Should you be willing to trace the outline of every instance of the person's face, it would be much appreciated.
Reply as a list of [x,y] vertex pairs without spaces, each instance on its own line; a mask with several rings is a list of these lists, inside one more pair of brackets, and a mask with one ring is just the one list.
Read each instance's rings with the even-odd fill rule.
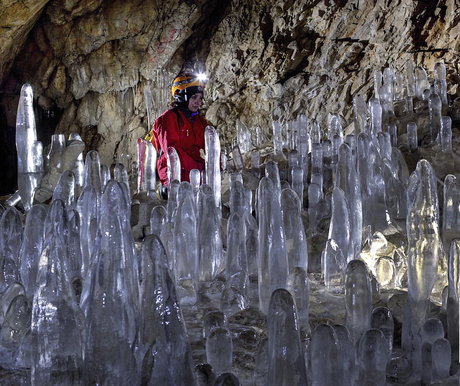
[[197,112],[201,106],[203,98],[203,94],[199,93],[195,93],[197,94],[192,95],[188,103],[188,109],[193,112]]

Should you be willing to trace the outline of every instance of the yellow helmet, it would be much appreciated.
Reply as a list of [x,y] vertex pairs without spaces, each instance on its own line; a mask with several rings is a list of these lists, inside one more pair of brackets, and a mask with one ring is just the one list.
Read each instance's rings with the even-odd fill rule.
[[196,75],[188,73],[177,75],[172,84],[171,91],[172,95],[176,101],[180,103],[187,102],[189,98],[193,95],[197,93],[203,93],[205,84],[203,80],[199,79]]

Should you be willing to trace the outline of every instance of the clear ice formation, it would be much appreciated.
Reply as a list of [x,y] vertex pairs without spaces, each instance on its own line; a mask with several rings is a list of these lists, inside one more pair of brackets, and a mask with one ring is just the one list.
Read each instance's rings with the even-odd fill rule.
[[367,268],[364,262],[360,260],[351,260],[348,264],[346,269],[345,282],[346,321],[346,325],[350,332],[352,341],[356,344],[364,333],[370,328],[371,318],[371,292],[369,276]]
[[[361,95],[353,96],[353,127],[347,127],[340,116],[331,113],[324,135],[319,124],[301,114],[294,120],[284,119],[274,123],[273,145],[279,151],[268,158],[264,148],[251,151],[251,170],[245,167],[241,152],[251,150],[250,142],[233,146],[233,164],[220,151],[217,131],[207,128],[206,172],[191,171],[190,182],[180,182],[180,167],[172,149],[172,173],[167,204],[137,191],[152,191],[155,183],[147,184],[145,159],[105,166],[93,150],[82,156],[83,143],[77,134],[55,136],[42,168],[42,154],[25,173],[45,173],[34,190],[21,190],[6,202],[21,209],[0,207],[0,291],[0,366],[5,369],[32,369],[32,384],[156,384],[172,385],[233,384],[280,385],[285,384],[340,385],[383,384],[386,376],[396,383],[443,384],[458,368],[458,332],[460,191],[455,169],[444,177],[442,209],[438,203],[438,182],[432,166],[423,159],[411,175],[403,155],[414,161],[426,152],[428,140],[437,152],[432,165],[453,164],[452,131],[456,132],[458,121],[445,88],[445,65],[435,65],[433,87],[423,70],[408,61],[405,74],[389,68],[375,72],[374,97],[367,103]],[[22,166],[42,148],[30,130],[34,125],[30,113],[18,126],[18,138],[32,138],[31,143],[19,139],[22,149],[18,161]],[[346,325],[319,324],[316,313],[324,297],[344,305]],[[442,299],[444,304],[438,314],[447,320],[444,327],[439,318],[429,318],[429,303]],[[393,320],[402,320],[402,346]],[[260,128],[254,128],[257,146],[264,140]],[[394,289],[408,289],[407,305],[403,292],[393,293]],[[328,309],[328,319],[342,311]],[[194,366],[197,357],[208,362]],[[324,279],[326,291],[317,284]],[[247,129],[240,136],[249,138]]]
[[46,240],[40,258],[36,289],[33,297],[31,331],[32,356],[31,363],[31,381],[32,385],[51,384],[82,384],[84,366],[83,362],[84,358],[83,351],[84,342],[83,338],[84,318],[76,300],[69,278],[66,245],[64,236],[68,221],[63,202],[56,199],[50,206],[45,223]]
[[35,117],[33,107],[33,91],[31,85],[25,83],[22,87],[18,106],[16,122],[16,146],[18,157],[18,183],[19,193],[24,207],[27,211],[32,206],[34,197],[34,192],[38,185],[42,176],[43,170],[43,148],[41,142],[37,141]]
[[168,183],[169,187],[173,181],[178,180],[176,181],[181,181],[181,166],[180,159],[177,152],[175,148],[171,147],[168,147],[167,152],[167,167]]
[[417,163],[416,170],[412,173],[408,190],[408,214],[406,222],[408,243],[408,301],[402,334],[403,348],[412,360],[412,365],[418,373],[421,368],[421,348],[420,330],[428,315],[429,297],[433,289],[436,280],[438,268],[438,262],[442,253],[442,244],[439,226],[439,212],[436,177],[429,162],[423,159]]
[[206,179],[206,183],[211,187],[214,194],[216,207],[221,211],[221,171],[220,167],[221,157],[221,151],[219,137],[218,133],[215,128],[211,126],[207,126],[205,129],[205,155],[206,153],[205,161]]
[[141,380],[143,384],[154,385],[194,385],[195,381],[186,329],[173,279],[169,270],[166,252],[160,240],[155,234],[147,237],[142,248],[142,256],[144,271],[144,279],[141,285],[141,289],[140,352],[142,363]]
[[386,365],[388,357],[388,346],[382,331],[375,329],[369,329],[364,332],[360,339],[358,348],[357,361],[359,364],[358,369],[357,384],[364,385],[386,386]]
[[138,175],[138,192],[144,191],[149,194],[153,195],[156,189],[156,170],[157,152],[152,143],[141,138],[138,138],[138,166],[139,170]]
[[207,362],[211,365],[214,372],[217,375],[231,371],[232,367],[232,360],[233,352],[232,337],[230,331],[224,327],[214,327],[206,338],[206,352]]
[[268,371],[266,381],[266,385],[270,386],[297,385],[305,385],[307,382],[305,363],[301,346],[298,326],[296,309],[294,301],[290,293],[284,289],[276,289],[271,296],[267,317],[268,327]]

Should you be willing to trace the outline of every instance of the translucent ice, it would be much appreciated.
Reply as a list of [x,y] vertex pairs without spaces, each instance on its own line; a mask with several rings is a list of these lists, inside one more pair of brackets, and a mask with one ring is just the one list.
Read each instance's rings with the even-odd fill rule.
[[215,197],[211,188],[207,185],[201,185],[199,193],[199,203],[198,207],[199,215],[198,233],[199,257],[199,280],[212,280],[223,266],[222,245],[222,239],[219,213],[215,203]]
[[346,324],[349,330],[354,343],[358,342],[361,336],[366,330],[370,328],[371,316],[371,293],[369,277],[365,263],[360,260],[353,260],[348,263],[346,271],[345,282],[346,319]]
[[447,337],[454,348],[459,341],[459,305],[460,283],[460,239],[454,239],[450,244],[448,262],[448,288],[447,311]]
[[296,193],[291,189],[287,188],[282,190],[281,197],[281,205],[285,238],[286,251],[288,259],[289,271],[290,271],[295,267],[300,267],[307,271],[308,267],[308,252],[307,239],[301,217],[301,206],[300,201]]
[[32,299],[35,288],[38,269],[38,264],[44,240],[44,224],[47,212],[46,206],[41,205],[33,205],[27,214],[25,223],[23,240],[21,245],[20,256],[21,267],[20,268],[21,279],[29,299]]
[[178,180],[176,181],[181,181],[181,166],[180,159],[175,148],[171,147],[168,147],[167,152],[167,163],[168,185],[170,186],[172,182],[173,181]]
[[377,307],[372,311],[371,322],[371,327],[375,329],[379,329],[383,334],[385,338],[387,345],[387,351],[389,355],[393,350],[394,321],[393,316],[391,312],[388,308],[384,307]]
[[286,289],[277,289],[271,296],[267,319],[268,325],[268,351],[269,355],[266,385],[272,386],[303,385],[307,383],[305,365],[302,348],[301,349],[299,334],[295,304],[291,295]]
[[366,330],[359,341],[358,356],[358,375],[357,384],[364,385],[376,385],[385,386],[386,382],[386,366],[388,358],[388,350],[387,343],[383,334],[382,331],[375,329]]
[[33,352],[32,357],[32,364],[31,383],[36,385],[47,384],[83,384],[83,315],[77,304],[68,276],[67,255],[63,231],[66,225],[67,218],[63,202],[59,200],[55,200],[50,207],[46,221],[45,228],[49,230],[41,256],[37,278],[37,285],[34,296],[32,310],[32,323],[31,327]]
[[[144,243],[142,252],[146,275],[142,285],[141,296],[142,308],[141,339],[144,344],[151,344],[145,355],[142,366],[142,379],[149,385],[176,385],[180,386],[195,385],[195,380],[191,357],[191,353],[184,321],[173,281],[168,269],[166,253],[162,244],[157,236],[153,235],[147,237]],[[124,355],[129,355],[128,351]]]
[[58,183],[54,191],[52,200],[58,199],[62,200],[65,204],[68,209],[75,207],[75,179],[74,175],[72,171],[68,170],[62,173]]
[[451,117],[447,116],[442,116],[440,119],[440,126],[439,137],[441,149],[442,152],[450,154],[452,151],[452,121]]
[[330,291],[339,290],[343,284],[344,280],[344,274],[346,263],[346,257],[344,257],[343,252],[334,240],[329,239],[326,243],[326,245],[322,253],[322,272],[324,277],[324,281],[326,288]]
[[422,159],[417,165],[416,170],[412,173],[408,190],[408,214],[406,223],[408,242],[408,305],[403,325],[402,338],[402,344],[405,351],[412,360],[412,366],[416,372],[420,372],[421,366],[421,347],[420,330],[428,315],[429,298],[437,277],[438,263],[441,253],[442,245],[439,232],[439,213],[436,178],[433,170],[428,161]]
[[198,236],[196,220],[196,211],[194,201],[193,192],[185,197],[179,204],[177,211],[176,220],[174,226],[174,270],[176,279],[178,295],[182,304],[192,304],[196,302],[196,282],[198,278],[199,259],[198,240]]
[[[137,378],[135,358],[133,354],[133,347],[138,327],[139,294],[138,289],[137,264],[134,263],[132,246],[129,242],[126,227],[126,204],[121,186],[116,182],[109,182],[102,197],[101,210],[104,214],[101,218],[98,229],[98,239],[93,255],[93,260],[91,274],[91,284],[86,296],[82,296],[82,301],[86,315],[86,323],[87,335],[85,349],[85,368],[87,372],[86,378],[88,383],[111,383],[118,384],[135,383]],[[107,331],[111,331],[110,339],[107,339]]]
[[295,267],[291,269],[288,278],[288,290],[292,295],[294,299],[296,305],[298,320],[299,331],[301,331],[308,335],[310,334],[309,315],[309,282],[306,269],[302,267]]
[[232,339],[229,329],[222,327],[215,327],[206,338],[206,354],[207,362],[211,364],[213,370],[217,375],[226,372],[230,372],[232,368],[232,362],[233,350]]
[[363,220],[362,211],[362,200],[358,174],[356,168],[355,157],[352,150],[348,144],[344,143],[339,147],[339,162],[337,170],[337,176],[335,184],[343,190],[349,206],[350,212],[350,240],[348,256],[356,257],[359,253],[361,249],[362,233]]
[[440,132],[442,107],[441,100],[437,94],[431,94],[428,99],[429,112],[430,122],[430,138],[433,142],[437,139]]
[[313,331],[311,341],[311,360],[312,382],[312,386],[326,386],[335,384],[341,372],[344,362],[334,359],[338,358],[339,350],[337,343],[336,335],[333,327],[326,324],[319,324]]
[[413,122],[409,122],[407,125],[407,136],[408,146],[410,151],[414,151],[417,150],[418,146],[417,123]]
[[284,230],[282,224],[282,220],[281,209],[279,199],[280,195],[271,178],[263,177],[259,183],[258,194],[259,242],[259,290],[260,308],[262,312],[266,312],[268,307],[268,301],[271,294],[275,289],[286,287],[286,283],[288,272],[288,264],[286,251]]
[[85,169],[84,178],[83,189],[88,186],[92,186],[95,190],[97,194],[102,194],[102,190],[103,186],[102,185],[100,161],[99,155],[97,151],[91,150],[87,153],[85,160]]
[[[328,238],[329,240],[333,240],[347,261],[352,260],[353,258],[353,253],[350,247],[350,236],[351,232],[350,217],[350,212],[347,200],[346,200],[344,192],[339,187],[335,187],[332,194],[332,212]],[[345,266],[344,262],[338,262],[342,268]]]
[[37,141],[35,120],[33,106],[33,92],[32,87],[28,84],[22,85],[18,107],[16,121],[16,146],[18,157],[18,186],[20,195],[25,209],[28,210],[33,203],[34,191],[38,185],[43,171],[42,144]]
[[8,207],[1,217],[0,222],[0,264],[1,272],[0,289],[2,293],[11,283],[20,282],[20,251],[23,235],[22,219],[20,213],[13,207]]
[[437,62],[434,67],[434,86],[436,93],[440,96],[443,106],[447,106],[448,102],[447,95],[446,72],[446,68],[444,62]]
[[212,188],[214,195],[216,203],[216,207],[221,211],[221,176],[220,167],[221,151],[219,137],[218,133],[215,128],[211,126],[207,126],[205,130],[205,145],[206,157],[205,161],[206,169],[206,183]]

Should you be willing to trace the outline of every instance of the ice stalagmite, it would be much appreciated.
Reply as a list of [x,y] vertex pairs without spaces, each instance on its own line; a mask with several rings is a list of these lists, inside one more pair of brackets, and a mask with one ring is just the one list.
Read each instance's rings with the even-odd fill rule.
[[246,198],[243,184],[237,179],[232,179],[230,186],[230,209],[232,214],[235,213],[239,214],[241,216],[249,212],[249,208],[247,206]]
[[267,317],[268,327],[268,372],[266,381],[266,385],[271,386],[306,385],[307,383],[305,364],[299,336],[296,308],[291,294],[286,289],[278,289],[272,293]]
[[334,325],[333,328],[335,333],[338,350],[338,356],[340,365],[337,366],[338,379],[342,379],[344,380],[340,383],[344,386],[351,386],[355,384],[355,369],[356,351],[354,346],[351,340],[350,334],[347,328],[343,325]]
[[267,312],[268,308],[268,302],[272,292],[276,289],[281,288],[286,288],[286,284],[288,272],[288,264],[285,243],[285,239],[280,204],[280,193],[271,179],[267,177],[263,177],[259,183],[258,194],[259,243],[259,290],[260,308],[262,312]]
[[159,238],[164,227],[166,222],[167,215],[166,210],[163,206],[159,205],[156,205],[152,210],[150,217],[150,234],[152,234],[157,235]]
[[439,338],[433,343],[431,347],[431,362],[432,380],[443,380],[449,376],[452,358],[452,350],[449,341],[443,338]]
[[430,85],[427,74],[424,68],[420,66],[416,66],[414,70],[415,88],[415,95],[418,99],[423,100],[427,100],[430,94]]
[[215,198],[212,190],[209,185],[201,185],[199,192],[199,202],[198,207],[199,215],[198,234],[199,256],[199,280],[204,281],[208,281],[213,279],[223,267],[222,240],[220,220],[218,209],[215,203]]
[[453,239],[450,244],[448,262],[448,288],[447,311],[447,336],[458,360],[459,330],[459,306],[460,284],[460,239]]
[[68,170],[61,174],[58,183],[54,190],[52,200],[59,199],[63,201],[67,208],[72,209],[75,205],[75,179],[74,175],[72,171]]
[[388,358],[388,349],[386,341],[382,331],[375,329],[370,329],[365,331],[360,339],[359,343],[357,359],[358,367],[358,371],[357,384],[362,385],[386,386],[386,366]]
[[306,271],[308,270],[308,251],[307,240],[301,216],[301,206],[300,201],[296,193],[292,189],[286,188],[281,192],[281,206],[283,219],[283,223],[285,235],[286,250],[288,261],[289,271],[296,267],[300,267]]
[[[335,186],[332,195],[332,209],[331,220],[329,229],[328,240],[333,240],[337,249],[337,254],[342,255],[345,259],[345,261],[341,261],[335,262],[341,267],[346,267],[347,261],[352,260],[353,256],[349,248],[350,244],[351,225],[350,224],[350,212],[347,200],[346,199],[343,190]],[[328,263],[332,263],[332,261],[328,261]],[[329,254],[327,257],[331,257]]]
[[246,242],[246,230],[244,217],[237,212],[230,214],[227,225],[227,256],[226,273],[228,277],[244,269],[247,275],[247,269],[248,265],[247,261]]
[[170,186],[173,181],[178,180],[176,181],[181,181],[181,164],[180,159],[176,150],[174,147],[168,147],[167,152],[167,167],[168,185]]
[[[98,237],[93,254],[94,260],[91,271],[91,283],[89,291],[85,300],[86,322],[85,366],[87,383],[122,384],[136,383],[137,379],[135,358],[133,353],[136,336],[138,330],[139,300],[137,268],[133,260],[133,250],[125,233],[130,231],[126,230],[127,208],[122,189],[119,183],[110,180],[102,196],[101,210],[104,214],[101,218],[98,229]],[[110,339],[106,336],[110,330]]]
[[205,160],[206,182],[213,190],[217,208],[221,211],[221,170],[220,168],[221,152],[219,137],[218,133],[215,128],[211,126],[207,126],[205,130],[205,151],[206,155]]
[[149,142],[147,146],[148,152],[148,156],[145,165],[145,173],[146,191],[153,196],[156,188],[156,172],[157,152],[152,143]]
[[131,196],[129,184],[129,180],[128,173],[123,163],[115,163],[113,167],[113,179],[121,184],[123,189],[125,192],[126,198],[128,202],[131,202]]
[[36,280],[38,268],[39,259],[44,241],[44,224],[47,213],[47,209],[45,206],[36,204],[31,207],[26,216],[23,238],[20,251],[20,259],[21,265],[20,270],[21,280],[24,286],[28,298],[32,299],[36,284]]
[[351,148],[348,144],[344,143],[339,147],[339,159],[337,171],[337,175],[335,185],[341,188],[343,191],[349,207],[350,213],[350,237],[349,250],[347,255],[349,260],[357,257],[361,250],[363,220],[362,211],[362,204],[361,189],[357,172],[356,167],[355,157]]
[[[384,174],[385,165],[378,142],[372,140],[372,138],[366,134],[363,133],[358,136],[358,160],[357,164],[360,183],[362,199],[362,227],[370,225],[373,231],[380,231],[386,228],[388,224],[387,216]],[[391,159],[391,146],[386,150],[390,152],[389,156]],[[381,137],[384,133],[379,133],[377,137]]]
[[376,139],[378,133],[382,131],[382,107],[379,100],[376,98],[371,98],[369,101],[370,129],[368,132],[371,137]]
[[93,187],[95,191],[98,195],[102,194],[102,190],[103,188],[102,184],[101,173],[100,160],[98,152],[91,149],[87,154],[85,160],[85,168],[84,175],[83,190],[88,186]]
[[0,222],[0,267],[1,271],[0,276],[0,292],[4,292],[9,285],[15,282],[20,282],[20,251],[23,235],[22,219],[20,213],[13,207],[8,207],[1,217]]
[[408,143],[407,143],[409,150],[413,152],[417,150],[418,148],[418,143],[417,124],[414,122],[408,122],[407,125],[407,139]]
[[199,260],[198,239],[196,220],[196,210],[192,190],[189,194],[185,195],[178,207],[174,229],[174,243],[175,247],[174,254],[174,269],[178,294],[181,304],[194,304],[196,301],[196,285],[198,277]]
[[309,282],[306,269],[301,267],[294,267],[290,272],[288,278],[288,290],[292,295],[296,306],[298,319],[298,326],[300,331],[308,335],[310,334],[309,315]]
[[443,195],[443,205],[442,228],[442,236],[444,248],[448,250],[450,243],[455,237],[459,237],[460,233],[460,183],[454,175],[449,174],[444,178]]
[[142,384],[173,386],[192,386],[196,384],[194,376],[190,349],[185,324],[180,307],[173,280],[168,267],[166,252],[161,242],[157,236],[153,235],[146,238],[142,247],[142,255],[145,277],[142,283],[141,296],[141,323],[140,336],[141,344],[147,348],[143,361],[141,378]]
[[371,322],[371,327],[375,329],[379,329],[383,334],[387,343],[387,348],[388,354],[391,354],[393,350],[394,321],[391,311],[385,307],[377,307],[372,311]]
[[439,133],[439,142],[441,147],[441,151],[445,153],[450,154],[452,153],[452,121],[451,117],[447,116],[442,116],[441,119]]
[[356,136],[365,131],[366,123],[366,114],[367,110],[366,105],[364,98],[361,94],[358,94],[353,97],[353,105],[354,127],[354,133]]
[[33,108],[33,91],[31,85],[25,83],[21,89],[20,99],[18,106],[16,122],[16,146],[18,157],[18,183],[19,193],[24,207],[27,211],[32,205],[34,197],[34,192],[40,181],[43,171],[43,161],[42,157],[43,150],[41,142],[37,141],[36,130],[36,126]]
[[356,344],[364,332],[370,328],[371,316],[371,292],[369,276],[365,263],[360,260],[353,260],[348,263],[346,270],[345,285],[346,319],[346,324],[350,332],[353,343]]
[[346,265],[346,258],[343,253],[341,249],[333,238],[326,241],[326,245],[322,253],[321,260],[321,270],[324,277],[324,283],[328,291],[334,291],[339,290],[343,286],[345,269]]
[[32,361],[31,384],[35,385],[54,384],[52,385],[84,384],[82,376],[83,372],[83,315],[76,302],[68,275],[67,256],[64,235],[67,218],[63,202],[59,200],[55,200],[50,207],[46,221],[45,228],[47,232],[43,250],[41,254],[36,288],[33,301],[31,330],[32,336]]
[[[79,214],[80,220],[80,236],[82,256],[82,277],[88,278],[90,274],[92,261],[92,255],[96,238],[97,227],[99,216],[99,211],[98,204],[99,198],[95,188],[90,185],[83,188],[83,190],[77,202],[76,208]],[[89,281],[86,280],[87,284],[89,289]]]
[[338,358],[339,352],[336,335],[333,327],[325,324],[319,324],[313,331],[311,345],[311,358],[312,386],[326,386],[335,384],[341,372],[341,366],[345,363],[334,359]]
[[437,62],[434,67],[434,86],[435,92],[440,96],[443,107],[447,107],[448,103],[447,94],[446,71],[446,65],[442,62]]
[[274,152],[276,154],[282,154],[283,143],[282,132],[282,128],[280,123],[277,119],[272,122],[272,133]]
[[21,349],[25,346],[29,349],[32,306],[31,302],[24,294],[19,294],[12,299],[1,323],[0,338],[0,364],[4,369],[22,367],[30,367],[29,361],[21,355]]
[[230,331],[224,327],[215,327],[210,332],[210,333],[206,339],[206,355],[207,361],[212,367],[215,374],[219,375],[226,372],[230,372],[232,368],[232,360],[233,352],[232,337]]
[[430,129],[430,140],[434,142],[434,141],[438,140],[440,143],[440,137],[438,137],[440,133],[441,124],[442,104],[440,98],[437,94],[431,94],[428,99],[429,112],[430,122],[429,121]]
[[323,186],[323,149],[321,143],[312,143],[311,162],[312,166],[311,171],[311,184],[317,184],[321,194],[320,198],[322,198]]
[[417,163],[416,170],[412,173],[408,190],[408,214],[406,222],[408,245],[408,304],[403,325],[402,338],[403,348],[411,360],[414,371],[420,375],[421,363],[421,349],[420,330],[427,317],[429,302],[429,297],[435,284],[442,245],[439,230],[439,211],[436,178],[433,170],[429,162],[423,159]]

